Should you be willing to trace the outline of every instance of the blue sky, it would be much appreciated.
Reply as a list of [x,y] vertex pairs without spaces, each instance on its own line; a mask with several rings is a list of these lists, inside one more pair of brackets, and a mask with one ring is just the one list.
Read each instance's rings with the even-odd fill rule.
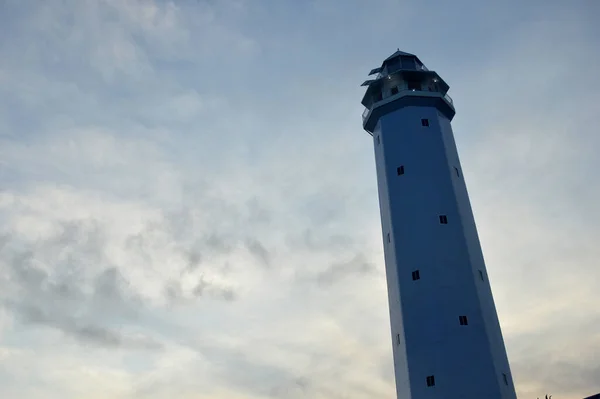
[[349,398],[394,397],[387,302],[373,154],[369,137],[361,128],[361,84],[369,70],[397,49],[415,53],[450,84],[457,111],[453,124],[519,396],[535,398],[549,392],[556,398],[576,399],[600,391],[600,316],[597,310],[600,250],[597,117],[599,113],[600,3],[593,1],[478,2],[318,0],[296,1],[204,0],[91,0],[33,1],[0,1],[0,366],[0,396],[26,398],[156,399],[169,398]]

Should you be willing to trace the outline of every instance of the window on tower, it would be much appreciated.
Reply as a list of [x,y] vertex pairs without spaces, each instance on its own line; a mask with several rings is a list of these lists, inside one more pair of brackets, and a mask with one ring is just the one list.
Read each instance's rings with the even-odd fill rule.
[[382,100],[383,98],[382,93],[380,92],[374,95],[374,102],[378,102]]
[[427,386],[430,387],[435,386],[435,378],[432,374],[431,376],[427,376],[426,379]]
[[387,240],[389,244],[391,241],[390,233],[387,233]]
[[480,279],[483,281],[484,281],[484,275],[482,270],[478,270]]
[[457,167],[454,167],[455,172],[458,178],[459,176],[460,178],[460,174],[459,171]]
[[422,126],[427,127],[429,127],[429,120],[427,119],[421,119]]
[[446,215],[439,215],[439,218],[440,224],[448,224],[448,220]]
[[468,325],[468,321],[467,316],[459,316],[459,321],[460,325]]
[[403,166],[399,166],[397,169],[397,173],[399,176],[404,174],[404,166],[402,165]]
[[419,280],[420,278],[420,274],[419,270],[416,270],[412,272],[412,277],[413,281]]
[[396,339],[397,345],[400,345],[401,343],[401,339],[400,334],[396,334]]
[[395,95],[398,94],[399,90],[398,87],[392,87],[391,90],[391,95]]
[[503,373],[503,380],[505,384],[505,385],[509,385],[508,380],[507,374]]
[[419,92],[422,88],[422,85],[420,81],[407,81],[407,86],[409,90],[414,90],[412,91],[419,90]]
[[380,143],[380,136],[376,136],[376,141],[378,146]]

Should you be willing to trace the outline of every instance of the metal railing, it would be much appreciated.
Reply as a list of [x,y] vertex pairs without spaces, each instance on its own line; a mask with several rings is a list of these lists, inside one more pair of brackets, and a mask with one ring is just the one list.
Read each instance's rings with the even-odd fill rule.
[[[413,92],[417,91],[413,89],[409,89],[405,88],[405,89],[400,90],[397,94],[390,96],[384,98],[372,104],[371,108],[365,108],[362,114],[362,118],[363,122],[366,120],[374,106],[382,101],[387,100],[388,98],[396,96],[401,93],[404,92],[409,91]],[[443,97],[453,108],[454,106],[453,101],[451,97],[447,94],[446,93]],[[431,93],[430,91],[426,91],[427,93]],[[419,90],[422,91],[424,90]]]
[[[386,77],[399,71],[410,71],[410,69],[405,69],[400,68],[393,70],[390,72],[386,69],[383,70],[376,75],[374,79],[377,80]],[[430,70],[424,65],[422,65],[416,64],[416,70],[419,71],[424,71],[428,72]]]

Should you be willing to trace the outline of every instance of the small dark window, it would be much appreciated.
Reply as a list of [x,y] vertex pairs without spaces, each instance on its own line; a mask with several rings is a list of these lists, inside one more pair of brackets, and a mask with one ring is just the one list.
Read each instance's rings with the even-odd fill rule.
[[508,381],[507,374],[503,373],[503,378],[505,385],[509,385]]
[[388,243],[391,242],[390,234],[388,232],[387,234],[387,239]]
[[419,270],[417,270],[412,272],[412,279],[415,280],[419,280],[420,278],[420,274]]
[[467,316],[459,316],[459,321],[460,325],[468,325],[468,321]]
[[459,176],[460,178],[460,174],[459,171],[457,167],[454,167],[455,172],[458,178]]
[[416,90],[422,90],[422,85],[420,81],[408,81],[407,84],[408,89],[411,90],[415,91]]
[[399,344],[400,346],[401,342],[400,334],[396,334],[396,340],[398,346]]
[[427,127],[429,127],[429,120],[427,119],[421,119],[422,126]]
[[402,165],[403,166],[399,166],[397,169],[397,173],[399,176],[404,174],[404,166]]
[[429,387],[435,386],[435,378],[432,374],[432,376],[427,376],[426,380],[427,384],[428,388]]
[[374,96],[374,102],[378,102],[382,100],[382,93],[379,93]]
[[447,216],[445,215],[439,215],[439,220],[441,224],[448,224]]
[[399,90],[398,91],[398,87],[392,87],[391,90],[391,95],[393,95],[398,94]]
[[380,143],[380,137],[378,136],[376,136],[376,141],[378,146]]
[[483,281],[484,281],[484,275],[482,271],[483,270],[478,270],[480,279]]

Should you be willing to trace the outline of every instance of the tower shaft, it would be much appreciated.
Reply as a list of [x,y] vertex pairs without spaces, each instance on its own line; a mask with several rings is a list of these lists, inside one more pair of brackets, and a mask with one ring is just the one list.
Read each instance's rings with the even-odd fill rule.
[[364,117],[364,128],[373,135],[383,236],[397,393],[398,398],[473,398],[516,399],[515,393],[505,348],[451,125],[455,111],[452,101],[447,95],[448,85],[434,72],[427,70],[416,56],[398,51],[372,72],[379,74],[376,79],[365,82],[368,87],[363,103],[367,108]]

